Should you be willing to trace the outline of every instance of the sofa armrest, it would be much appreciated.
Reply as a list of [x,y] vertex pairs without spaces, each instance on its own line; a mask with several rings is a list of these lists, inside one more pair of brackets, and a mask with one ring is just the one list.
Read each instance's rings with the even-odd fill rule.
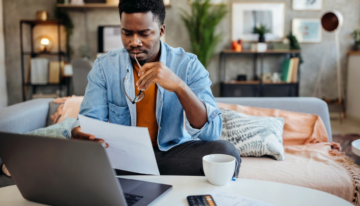
[[322,100],[317,98],[309,97],[288,97],[286,98],[216,98],[217,102],[229,104],[236,104],[244,106],[248,106],[265,108],[286,110],[288,111],[313,114],[320,116],[323,121],[329,136],[329,141],[332,142],[332,135],[330,121],[329,112],[327,104]]
[[38,129],[46,126],[48,110],[49,110],[49,102],[53,101],[53,99],[48,98],[44,99],[36,99],[17,104],[7,107],[0,109],[0,131],[6,132],[17,133],[24,133]]

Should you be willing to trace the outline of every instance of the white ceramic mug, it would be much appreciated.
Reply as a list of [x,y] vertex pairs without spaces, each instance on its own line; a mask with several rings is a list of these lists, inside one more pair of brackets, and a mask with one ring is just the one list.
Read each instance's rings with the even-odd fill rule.
[[210,154],[212,155],[207,155],[203,157],[203,167],[205,175],[207,179],[210,183],[219,186],[227,185],[232,178],[235,170],[236,162],[236,158],[232,156],[228,155],[220,154]]

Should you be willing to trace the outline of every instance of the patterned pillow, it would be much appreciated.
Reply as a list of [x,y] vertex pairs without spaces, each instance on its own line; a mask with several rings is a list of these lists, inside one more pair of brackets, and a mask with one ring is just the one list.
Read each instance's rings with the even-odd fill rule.
[[70,117],[68,118],[67,118],[63,121],[60,123],[55,124],[47,127],[38,129],[27,133],[25,134],[29,135],[42,136],[58,138],[66,138],[66,137],[63,133],[63,131],[69,128],[76,120],[75,118]]
[[239,151],[241,156],[253,156],[258,157],[266,155],[273,156],[277,160],[285,160],[283,142],[282,138],[284,123],[284,119],[276,117],[263,117],[246,115],[235,111],[219,108],[222,112],[223,122],[223,130],[220,139],[227,140],[234,144]]

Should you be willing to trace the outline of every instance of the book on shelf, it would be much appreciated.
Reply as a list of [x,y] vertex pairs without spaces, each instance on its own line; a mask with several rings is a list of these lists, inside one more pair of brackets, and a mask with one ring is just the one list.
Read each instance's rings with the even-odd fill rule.
[[61,62],[57,61],[51,61],[49,65],[49,83],[54,84],[60,83],[61,79],[63,75],[64,67],[64,63],[62,60]]
[[32,58],[31,61],[31,83],[34,84],[47,84],[48,82],[48,72],[49,60],[46,58]]
[[294,62],[292,70],[293,70],[292,73],[291,82],[293,83],[297,83],[298,81],[298,71],[299,67],[300,59],[299,57],[294,57],[293,60],[294,58]]
[[286,60],[285,58],[282,69],[282,74],[281,79],[283,82],[287,82],[287,79],[289,71],[290,61],[292,59],[288,58]]
[[292,57],[294,58],[289,58],[284,61],[282,69],[282,75],[281,79],[283,82],[290,83],[296,83],[297,81],[298,70],[299,64],[299,58],[297,57]]
[[287,83],[290,83],[291,81],[291,79],[293,71],[294,62],[294,58],[291,58],[290,61],[288,69],[288,74],[286,80]]
[[25,80],[24,80],[26,84],[29,83],[30,83],[31,68],[31,57],[29,57],[28,62],[26,69]]

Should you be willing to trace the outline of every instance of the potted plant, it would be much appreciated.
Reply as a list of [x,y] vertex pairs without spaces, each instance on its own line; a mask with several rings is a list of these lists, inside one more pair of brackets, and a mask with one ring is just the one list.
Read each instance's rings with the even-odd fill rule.
[[254,33],[259,35],[259,37],[257,45],[257,51],[259,52],[263,52],[267,50],[267,46],[265,36],[266,34],[271,32],[271,30],[266,27],[268,26],[261,24],[258,26],[254,27],[253,31]]
[[181,17],[187,29],[189,34],[192,51],[197,56],[199,60],[203,65],[206,69],[210,60],[214,53],[216,46],[220,42],[222,37],[221,34],[216,32],[216,27],[225,16],[227,12],[226,4],[221,4],[216,6],[212,6],[209,0],[193,0],[191,4],[191,14],[183,9]]
[[352,35],[354,39],[355,45],[354,43],[353,50],[358,51],[360,50],[360,29],[356,29],[358,30],[354,30],[352,33]]

